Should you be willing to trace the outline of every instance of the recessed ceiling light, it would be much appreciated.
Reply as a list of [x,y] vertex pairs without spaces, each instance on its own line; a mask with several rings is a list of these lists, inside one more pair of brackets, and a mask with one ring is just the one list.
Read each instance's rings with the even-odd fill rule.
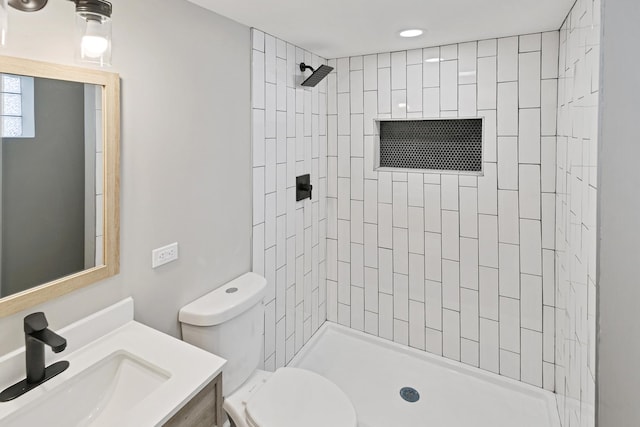
[[398,34],[402,37],[408,38],[417,37],[423,34],[424,32],[423,30],[419,29],[410,29],[406,30],[403,30]]

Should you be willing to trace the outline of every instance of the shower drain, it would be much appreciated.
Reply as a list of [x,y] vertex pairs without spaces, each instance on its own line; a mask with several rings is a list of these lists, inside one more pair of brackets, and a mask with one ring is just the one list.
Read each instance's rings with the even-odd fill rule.
[[419,392],[413,388],[409,387],[405,387],[400,390],[400,396],[406,401],[412,403],[417,402],[420,398]]

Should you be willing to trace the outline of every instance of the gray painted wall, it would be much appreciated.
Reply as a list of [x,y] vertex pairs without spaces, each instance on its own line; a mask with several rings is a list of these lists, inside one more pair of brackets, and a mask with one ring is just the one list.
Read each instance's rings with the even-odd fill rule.
[[640,155],[640,81],[638,74],[640,55],[637,44],[640,39],[640,3],[636,0],[603,0],[603,15],[601,90],[601,126],[599,156],[599,273],[598,287],[599,339],[597,382],[597,426],[602,427],[634,427],[640,425],[640,406],[637,401],[640,388],[640,276],[638,269],[640,262],[640,175],[638,171],[638,159]]
[[34,84],[36,138],[4,138],[2,164],[2,292],[0,296],[13,294],[84,269],[84,176],[85,172],[84,127],[84,84],[36,78]]
[[[136,320],[179,337],[178,311],[180,307],[250,269],[251,202],[250,105],[250,43],[249,28],[181,0],[113,0],[113,71],[120,73],[122,81],[121,274],[30,310],[0,320],[0,354],[23,345],[22,318],[29,312],[44,310],[54,330],[129,296],[134,296]],[[3,54],[74,65],[73,7],[67,1],[53,1],[41,12],[30,14],[10,10],[12,32]],[[175,241],[180,243],[180,260],[153,270],[151,266],[151,250]]]

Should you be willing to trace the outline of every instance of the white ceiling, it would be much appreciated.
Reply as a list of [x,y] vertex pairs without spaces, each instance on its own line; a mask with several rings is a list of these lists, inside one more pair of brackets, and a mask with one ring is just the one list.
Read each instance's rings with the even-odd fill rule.
[[[322,0],[188,0],[194,3],[246,25],[257,28],[327,58],[334,58],[371,53],[386,52],[537,32],[559,29],[575,0]],[[403,39],[398,36],[399,31],[408,28],[421,28],[427,30],[423,36],[413,39]]]

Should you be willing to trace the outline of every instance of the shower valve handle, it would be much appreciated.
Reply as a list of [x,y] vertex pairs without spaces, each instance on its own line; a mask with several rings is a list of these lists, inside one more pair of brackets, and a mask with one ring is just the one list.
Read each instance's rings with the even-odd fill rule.
[[298,188],[300,191],[308,192],[309,194],[309,199],[312,199],[312,192],[313,186],[310,184],[300,184],[299,183]]

